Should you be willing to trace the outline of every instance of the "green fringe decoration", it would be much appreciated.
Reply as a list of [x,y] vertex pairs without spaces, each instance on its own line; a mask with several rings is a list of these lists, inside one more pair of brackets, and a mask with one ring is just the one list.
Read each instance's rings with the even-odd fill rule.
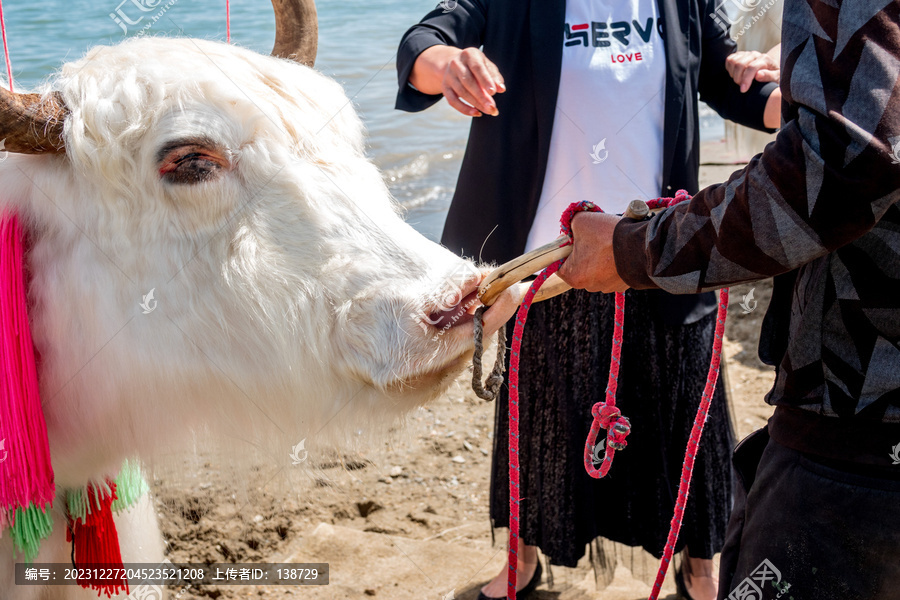
[[75,488],[66,490],[66,502],[68,514],[73,520],[81,519],[83,523],[87,515],[91,513],[93,506],[100,506],[101,493],[103,497],[112,492],[111,488],[103,481],[92,486],[94,496],[92,502],[90,495],[87,490],[87,486],[83,488]]
[[[118,513],[134,505],[149,490],[149,486],[144,479],[139,465],[136,461],[125,460],[115,481],[117,499],[113,501],[111,508],[114,512]],[[111,493],[111,489],[105,481],[93,484],[94,497],[90,498],[86,488],[88,487],[66,490],[66,500],[69,514],[72,519],[85,519],[87,514],[91,513],[93,507],[100,505],[100,498]]]
[[70,489],[65,490],[65,497],[67,509],[67,513],[74,519],[80,518],[84,520],[88,512],[88,507],[86,501],[84,500],[85,490],[80,488]]
[[[53,523],[49,504],[43,509],[31,504],[26,509],[18,508],[8,513],[9,533],[18,551],[23,554],[25,563],[31,563],[37,556],[42,540],[48,538],[52,531]],[[136,504],[141,497],[150,490],[144,479],[139,465],[136,461],[126,460],[116,480],[117,498],[111,505],[112,510],[118,513]],[[92,508],[100,505],[100,498],[110,493],[111,489],[105,481],[93,485],[93,497],[87,492],[87,487],[65,490],[65,500],[69,516],[74,520],[80,518],[83,522],[91,512]]]
[[149,487],[143,477],[141,469],[139,465],[136,461],[125,460],[119,475],[115,478],[117,499],[112,503],[111,507],[114,512],[118,513],[136,504],[141,497],[149,491]]
[[24,556],[24,562],[31,563],[37,557],[42,540],[47,538],[52,533],[53,521],[50,511],[51,507],[49,503],[43,510],[32,503],[24,510],[20,507],[10,514],[10,522],[9,533],[14,542],[15,546]]

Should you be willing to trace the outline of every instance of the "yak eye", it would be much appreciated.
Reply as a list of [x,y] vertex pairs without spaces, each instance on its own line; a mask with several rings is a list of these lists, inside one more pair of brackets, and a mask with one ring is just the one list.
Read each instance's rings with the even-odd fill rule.
[[230,168],[230,163],[225,152],[214,144],[204,140],[180,140],[163,146],[157,156],[157,160],[159,175],[163,181],[173,184],[195,184],[210,181],[217,178]]

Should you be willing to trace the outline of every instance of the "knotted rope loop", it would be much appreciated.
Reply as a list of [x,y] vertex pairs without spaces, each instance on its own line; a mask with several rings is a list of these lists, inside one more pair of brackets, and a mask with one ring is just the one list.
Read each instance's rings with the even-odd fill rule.
[[[627,445],[626,439],[632,429],[629,419],[623,416],[618,408],[605,402],[598,402],[592,408],[592,415],[594,419],[585,446],[584,462],[585,468],[589,475],[595,478],[602,478],[607,474],[612,465],[613,459],[616,451],[625,449]],[[607,430],[607,436],[605,441],[601,441],[599,446],[596,442],[600,429]]]
[[[594,418],[585,446],[584,457],[584,464],[586,472],[592,477],[598,479],[606,476],[611,468],[616,451],[625,449],[627,445],[626,439],[632,429],[629,419],[621,415],[617,408],[609,406],[605,403],[596,403],[592,411]],[[597,438],[601,429],[607,430],[606,439],[597,444]]]

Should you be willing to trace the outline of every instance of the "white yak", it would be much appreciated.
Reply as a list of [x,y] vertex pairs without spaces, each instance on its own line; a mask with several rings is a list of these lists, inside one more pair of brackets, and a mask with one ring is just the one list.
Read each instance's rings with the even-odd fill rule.
[[[376,167],[364,155],[363,127],[340,86],[311,68],[316,46],[314,2],[273,0],[278,18],[275,56],[264,56],[236,46],[194,39],[135,38],[111,47],[95,47],[79,60],[64,65],[37,94],[0,93],[0,136],[10,154],[0,164],[0,205],[17,211],[28,234],[29,307],[57,491],[114,476],[126,457],[150,458],[200,425],[261,445],[287,458],[292,444],[327,427],[330,434],[382,423],[438,395],[464,367],[473,350],[471,318],[438,321],[435,315],[449,309],[471,312],[482,271],[414,231],[401,217]],[[162,559],[162,540],[147,498],[117,520],[124,562],[156,562]],[[72,586],[40,587],[13,585],[13,542],[0,538],[0,597],[16,600],[95,598],[98,593]],[[71,549],[65,541],[64,501],[54,503],[55,532],[43,544],[37,562],[67,563]],[[486,331],[495,331],[511,312],[509,299],[487,312]]]

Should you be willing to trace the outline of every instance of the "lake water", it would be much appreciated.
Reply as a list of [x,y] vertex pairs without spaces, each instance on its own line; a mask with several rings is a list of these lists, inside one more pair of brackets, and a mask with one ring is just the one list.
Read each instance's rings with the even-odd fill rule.
[[[369,129],[369,154],[383,171],[395,197],[407,208],[407,221],[431,239],[439,238],[465,146],[469,120],[443,103],[416,115],[393,110],[397,86],[395,64],[397,44],[405,30],[438,4],[436,0],[318,0],[320,39],[316,68],[340,81]],[[7,2],[4,7],[10,53],[17,87],[33,87],[66,61],[78,58],[90,46],[115,43],[146,28],[145,35],[188,36],[225,41],[225,0],[47,0],[34,2]],[[231,42],[268,54],[274,41],[274,17],[268,0],[231,0]],[[721,137],[722,121],[713,115],[704,118],[703,139]],[[121,26],[110,14],[116,14]]]

